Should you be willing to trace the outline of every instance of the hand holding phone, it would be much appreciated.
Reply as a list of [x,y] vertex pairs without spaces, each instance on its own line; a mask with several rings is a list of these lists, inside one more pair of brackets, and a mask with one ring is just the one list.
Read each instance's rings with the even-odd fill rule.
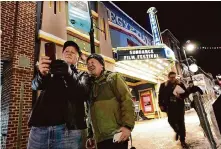
[[56,60],[56,47],[55,43],[51,42],[47,43],[45,43],[45,56],[49,57],[50,59],[50,60],[54,61],[52,60]]
[[46,76],[49,72],[51,61],[49,58],[50,57],[44,56],[42,56],[42,58],[41,56],[38,64],[38,68],[41,74],[41,75]]
[[118,139],[118,142],[123,142],[128,140],[131,134],[131,129],[130,129],[127,127],[122,127],[117,131],[122,133],[121,134],[119,141]]
[[123,132],[118,132],[120,133],[117,133],[114,135],[113,142],[114,143],[118,142],[120,140],[122,133]]

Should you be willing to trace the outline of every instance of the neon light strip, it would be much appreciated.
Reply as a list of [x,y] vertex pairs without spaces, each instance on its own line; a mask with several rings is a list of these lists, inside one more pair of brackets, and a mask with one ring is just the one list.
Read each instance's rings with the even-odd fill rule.
[[127,17],[131,20],[137,25],[144,31],[149,34],[149,35],[153,37],[152,34],[151,34],[141,26],[129,16],[117,6],[113,3],[114,2],[108,1],[114,6]]

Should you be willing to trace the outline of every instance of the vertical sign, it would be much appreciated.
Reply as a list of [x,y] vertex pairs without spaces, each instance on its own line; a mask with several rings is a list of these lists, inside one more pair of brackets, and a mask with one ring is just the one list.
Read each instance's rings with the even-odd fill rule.
[[68,9],[69,15],[68,24],[73,27],[77,28],[86,32],[90,32],[91,25],[91,21],[90,17],[89,10],[88,2],[86,1],[69,1],[68,4]]
[[157,11],[155,7],[150,7],[152,8],[149,8],[147,12],[149,13],[150,22],[151,26],[152,32],[154,43],[154,45],[158,45],[162,43],[162,38],[160,32],[160,30],[156,14]]

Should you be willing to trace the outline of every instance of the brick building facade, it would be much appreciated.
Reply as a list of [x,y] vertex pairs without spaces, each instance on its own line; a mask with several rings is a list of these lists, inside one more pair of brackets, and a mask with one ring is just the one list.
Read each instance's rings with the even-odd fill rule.
[[2,30],[1,39],[1,60],[4,64],[3,65],[2,79],[1,110],[1,125],[2,135],[6,135],[6,142],[4,142],[7,148],[13,149],[14,148],[26,148],[27,141],[29,130],[27,123],[31,108],[32,98],[31,81],[33,77],[34,67],[34,57],[35,39],[36,17],[36,2],[1,2],[1,32]]
[[182,76],[182,73],[180,61],[182,60],[183,54],[183,53],[180,47],[180,43],[176,37],[167,29],[165,30],[161,33],[162,39],[164,43],[165,44],[172,49],[174,53],[177,60],[175,64],[175,68],[174,66],[173,71],[175,71],[178,75]]
[[[1,96],[2,100],[1,105],[1,123],[2,137],[1,141],[4,145],[0,148],[26,148],[29,131],[28,120],[31,110],[36,94],[33,94],[31,87],[31,82],[34,74],[35,62],[41,54],[44,54],[44,42],[52,42],[56,43],[56,47],[57,57],[61,57],[63,43],[67,40],[72,40],[77,42],[85,55],[90,55],[90,43],[89,36],[84,33],[80,32],[73,28],[70,28],[67,22],[68,16],[68,2],[55,2],[49,1],[47,2],[2,2],[0,8],[2,13],[1,18],[1,39],[2,43],[1,48],[1,63],[3,63],[4,69],[3,67],[1,86],[2,87]],[[107,40],[103,41],[103,37],[98,29],[95,29],[95,48],[98,53],[104,54],[105,64],[108,70],[113,70],[115,61],[112,58],[112,50],[109,46],[109,56],[104,52],[107,50],[104,46],[105,51],[100,50],[100,46],[104,45]],[[100,18],[93,14],[94,22],[100,28],[102,24],[97,23]],[[85,65],[80,63],[78,69],[85,70]],[[99,33],[99,42],[97,39]],[[100,9],[103,6],[99,6]],[[60,23],[57,23],[58,19]]]

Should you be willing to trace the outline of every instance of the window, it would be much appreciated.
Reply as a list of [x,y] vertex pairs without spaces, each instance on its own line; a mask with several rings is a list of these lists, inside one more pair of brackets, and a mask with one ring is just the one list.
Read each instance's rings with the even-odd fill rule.
[[56,9],[57,5],[56,7],[56,1],[54,1],[54,14],[56,14]]

